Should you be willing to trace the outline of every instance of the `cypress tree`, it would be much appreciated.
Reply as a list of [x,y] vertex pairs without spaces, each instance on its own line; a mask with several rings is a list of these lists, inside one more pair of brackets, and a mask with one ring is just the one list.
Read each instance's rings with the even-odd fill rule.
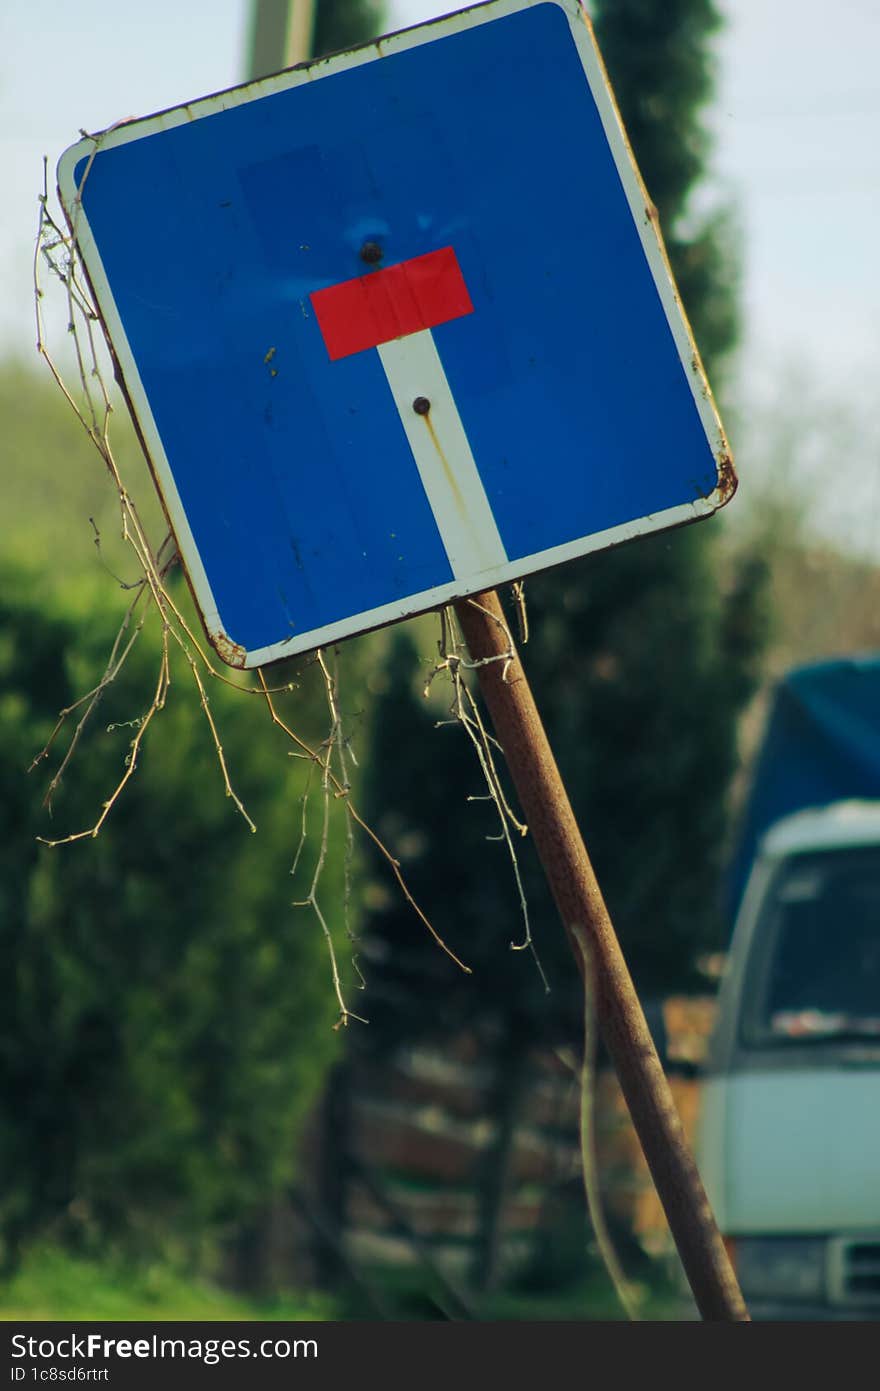
[[[531,637],[522,655],[631,969],[643,994],[690,988],[698,982],[697,957],[721,938],[716,884],[725,848],[727,791],[736,765],[736,717],[754,686],[760,644],[762,572],[754,564],[722,580],[719,518],[580,560],[527,582]],[[505,950],[516,929],[516,898],[502,865],[491,858],[462,792],[478,790],[478,772],[464,738],[453,752],[454,731],[435,732],[416,692],[417,668],[406,638],[398,638],[387,691],[375,713],[375,753],[370,763],[370,811],[390,828],[400,823],[423,851],[411,868],[415,887],[456,949],[479,961],[489,983],[485,996],[466,979],[453,994],[470,1018],[537,1012],[550,1032],[572,1025],[574,973],[540,870],[526,850],[523,859],[537,942],[554,990],[550,1006],[526,955]],[[695,224],[688,199],[704,173],[709,143],[700,117],[713,88],[710,42],[720,20],[714,0],[597,0],[594,9],[596,33],[639,167],[658,213],[682,297],[711,379],[717,383],[736,341],[738,271],[729,218],[716,211]],[[394,982],[394,1032],[403,1028],[401,1010],[411,993],[413,1028],[450,1013],[437,999],[419,1000],[422,980],[450,971],[443,962],[429,967],[395,903],[370,915],[368,934],[387,941],[374,985],[379,997]],[[385,749],[390,730],[413,730],[403,759]]]

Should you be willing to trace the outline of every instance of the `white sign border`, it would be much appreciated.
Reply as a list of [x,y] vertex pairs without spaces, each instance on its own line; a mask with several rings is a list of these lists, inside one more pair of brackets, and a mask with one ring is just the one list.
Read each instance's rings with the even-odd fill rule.
[[[578,0],[492,0],[386,37],[351,51],[324,58],[84,138],[63,153],[57,167],[58,193],[89,278],[125,391],[209,638],[220,658],[236,668],[255,668],[446,605],[456,599],[489,590],[581,556],[711,515],[731,498],[737,486],[731,454],[684,310],[677,293],[652,204],[639,175],[585,11]],[[85,212],[74,177],[77,164],[96,153],[227,110],[540,5],[550,3],[565,12],[707,439],[717,466],[717,487],[706,496],[487,570],[466,580],[456,580],[248,652],[226,633],[190,526]]]

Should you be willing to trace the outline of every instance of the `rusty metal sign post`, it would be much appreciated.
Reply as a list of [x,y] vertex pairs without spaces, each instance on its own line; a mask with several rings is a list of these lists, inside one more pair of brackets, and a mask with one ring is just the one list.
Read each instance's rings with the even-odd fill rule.
[[478,669],[480,686],[579,969],[590,988],[602,1036],[615,1065],[619,1081],[698,1308],[704,1320],[748,1320],[748,1314],[678,1116],[673,1099],[521,663],[512,649],[510,634],[497,595],[492,591],[456,603],[456,614],[473,660],[484,662]]
[[748,1318],[522,669],[512,655],[495,587],[580,555],[711,515],[736,489],[728,446],[674,287],[650,200],[638,175],[584,11],[577,0],[489,0],[438,21],[86,138],[61,156],[58,189],[209,638],[229,664],[250,669],[452,602],[474,659],[485,697],[578,964],[594,994],[599,1022],[700,1310],[706,1319]]

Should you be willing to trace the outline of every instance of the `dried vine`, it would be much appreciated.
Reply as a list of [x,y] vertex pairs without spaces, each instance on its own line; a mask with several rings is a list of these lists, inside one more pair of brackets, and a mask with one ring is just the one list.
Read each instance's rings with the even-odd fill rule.
[[[45,760],[74,716],[76,722],[59,767],[48,784],[44,802],[49,806],[105,693],[118,677],[153,610],[161,625],[161,656],[152,695],[144,709],[128,723],[134,729],[119,777],[91,826],[56,839],[41,838],[46,845],[55,847],[97,836],[136,771],[148,729],[165,705],[171,684],[170,650],[174,646],[182,653],[210,733],[225,792],[252,832],[257,828],[234,788],[206,687],[207,677],[246,695],[256,696],[267,705],[272,724],[280,729],[317,771],[323,805],[318,851],[307,898],[301,901],[312,909],[326,939],[341,1025],[358,1018],[345,1004],[333,937],[319,895],[328,846],[331,801],[342,798],[346,809],[345,889],[342,915],[350,942],[350,890],[354,826],[371,840],[390,867],[405,898],[439,946],[463,971],[470,971],[440,937],[408,889],[398,861],[356,810],[350,798],[348,761],[354,757],[342,731],[336,666],[331,674],[324,652],[315,654],[323,676],[331,729],[319,750],[312,747],[278,716],[272,696],[292,690],[291,684],[270,688],[261,670],[254,685],[231,679],[218,669],[177,604],[166,580],[178,556],[170,533],[154,550],[117,464],[109,436],[113,404],[100,358],[101,322],[78,252],[77,234],[83,189],[103,137],[83,135],[94,142],[65,229],[50,208],[45,160],[33,268],[37,350],[107,470],[119,504],[120,533],[137,563],[138,579],[123,586],[134,591],[98,683],[60,712],[48,740],[32,761],[32,769]],[[71,388],[48,346],[43,311],[45,274],[63,289],[77,382]],[[298,866],[306,832],[309,785],[303,799],[301,842],[294,857],[293,870]],[[364,984],[354,957],[353,968]]]
[[[450,683],[452,696],[449,709],[449,719],[438,722],[438,727],[447,724],[458,724],[463,728],[474,748],[487,791],[482,797],[470,796],[467,801],[487,800],[494,804],[499,820],[500,834],[486,839],[502,841],[506,846],[517,891],[523,928],[522,941],[511,941],[510,948],[516,951],[528,950],[532,956],[545,989],[549,992],[549,985],[533,941],[527,902],[513,836],[526,837],[529,828],[518,819],[511,807],[499,775],[496,754],[503,753],[498,742],[486,727],[480,708],[466,680],[466,673],[492,662],[502,662],[502,679],[506,679],[508,670],[515,657],[513,638],[505,625],[504,631],[508,645],[506,653],[477,660],[470,658],[460,633],[453,608],[446,608],[440,612],[439,658],[429,674],[422,693],[427,696],[434,681],[443,674]],[[517,585],[516,596],[522,631],[528,634],[522,585]],[[487,613],[476,600],[470,598],[469,603]]]

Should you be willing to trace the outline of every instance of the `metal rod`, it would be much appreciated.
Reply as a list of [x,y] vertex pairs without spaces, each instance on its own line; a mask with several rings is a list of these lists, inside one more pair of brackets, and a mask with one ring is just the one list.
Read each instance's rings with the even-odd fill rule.
[[485,663],[477,668],[481,688],[579,969],[595,998],[598,1026],[613,1061],[638,1136],[700,1314],[705,1320],[746,1321],[749,1315],[725,1249],[627,967],[521,663],[516,654],[497,594],[493,590],[455,603],[456,614],[472,658]]
[[248,81],[261,78],[278,71],[284,64],[289,15],[289,0],[251,0],[246,66],[246,77]]
[[312,56],[316,11],[315,0],[251,0],[246,65],[246,80],[258,79],[305,60]]
[[316,10],[315,0],[291,0],[289,11],[284,60],[285,67],[289,67],[306,60],[312,56]]

